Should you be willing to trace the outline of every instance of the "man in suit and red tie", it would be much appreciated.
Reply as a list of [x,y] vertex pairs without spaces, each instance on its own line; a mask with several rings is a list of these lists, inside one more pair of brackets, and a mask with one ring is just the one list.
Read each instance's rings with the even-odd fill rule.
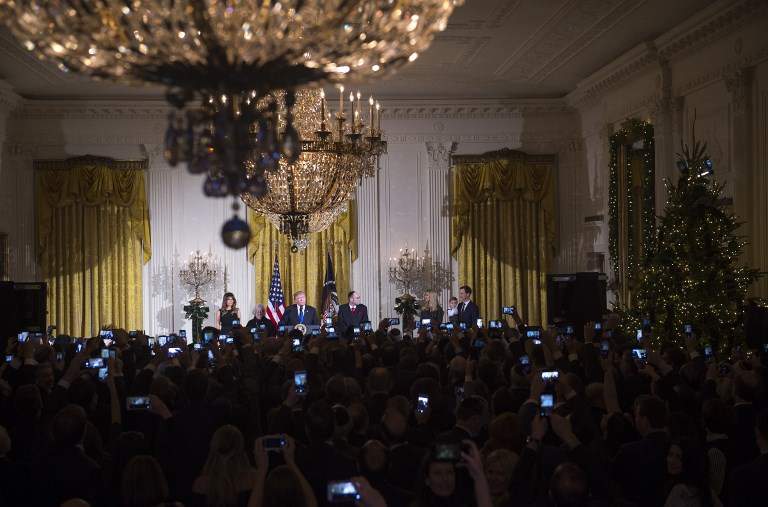
[[294,304],[287,307],[279,325],[294,326],[301,324],[307,326],[320,324],[317,310],[313,307],[306,304],[306,294],[302,291],[294,293]]
[[472,289],[468,285],[464,285],[459,288],[458,322],[465,324],[467,329],[468,329],[477,324],[477,319],[481,318],[478,306],[471,300]]
[[345,336],[347,330],[356,327],[360,327],[362,322],[369,321],[367,310],[366,306],[360,303],[361,299],[360,295],[355,290],[348,293],[348,303],[339,306],[338,317],[336,324],[336,329],[340,336]]

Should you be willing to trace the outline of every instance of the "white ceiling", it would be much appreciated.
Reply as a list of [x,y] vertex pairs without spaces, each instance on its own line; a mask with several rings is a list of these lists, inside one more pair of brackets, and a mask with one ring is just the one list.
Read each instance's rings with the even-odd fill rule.
[[[713,3],[715,0],[467,0],[451,17],[447,30],[437,36],[430,49],[415,62],[385,80],[362,87],[386,98],[516,98],[561,97],[573,90],[578,82],[641,42],[651,40]],[[0,79],[5,79],[19,95],[31,98],[120,98],[149,96],[156,97],[162,93],[162,89],[146,87],[133,88],[112,83],[94,82],[81,77],[62,73],[52,64],[38,61],[18,44],[4,27],[0,32]]]

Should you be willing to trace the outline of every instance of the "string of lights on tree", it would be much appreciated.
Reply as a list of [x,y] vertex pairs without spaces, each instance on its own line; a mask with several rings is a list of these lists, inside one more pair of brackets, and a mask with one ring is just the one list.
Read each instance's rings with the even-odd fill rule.
[[[624,219],[628,225],[627,244],[627,272],[632,276],[643,263],[643,258],[637,259],[635,253],[635,230],[640,225],[643,245],[642,257],[647,257],[651,250],[654,237],[655,224],[654,199],[654,173],[655,161],[654,130],[652,124],[638,119],[629,119],[623,124],[621,129],[610,137],[610,158],[609,167],[610,171],[609,192],[609,251],[611,266],[616,275],[620,267],[619,250],[619,191],[623,192],[627,200],[627,211]],[[632,174],[632,157],[627,156],[623,168],[625,176],[625,188],[619,189],[619,154],[622,146],[630,146],[636,143],[637,148],[633,151],[641,152],[643,161],[642,174],[642,203],[635,203]],[[635,206],[641,206],[641,216],[642,224],[635,223]]]
[[639,274],[634,308],[622,313],[625,330],[629,334],[640,328],[643,319],[649,319],[653,344],[658,347],[665,342],[683,343],[686,335],[684,326],[690,324],[695,334],[701,341],[709,344],[722,355],[727,356],[732,346],[743,341],[743,306],[749,286],[758,278],[758,271],[741,264],[739,260],[746,242],[737,232],[741,224],[722,200],[723,185],[713,180],[713,164],[706,152],[706,145],[696,141],[694,135],[693,150],[684,145],[676,163],[680,174],[677,184],[666,181],[668,197],[651,252]]

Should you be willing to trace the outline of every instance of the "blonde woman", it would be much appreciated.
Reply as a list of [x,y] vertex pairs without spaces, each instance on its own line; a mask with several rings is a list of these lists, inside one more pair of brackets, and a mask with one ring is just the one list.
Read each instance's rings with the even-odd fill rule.
[[437,293],[432,291],[429,291],[424,293],[423,299],[421,305],[420,319],[430,319],[432,325],[438,325],[443,322],[444,311],[438,302]]
[[193,485],[193,492],[196,496],[197,504],[215,507],[245,507],[248,503],[257,476],[256,471],[250,464],[247,454],[244,449],[244,439],[242,434],[235,426],[225,425],[218,429],[212,437],[208,457],[201,474],[195,481]]

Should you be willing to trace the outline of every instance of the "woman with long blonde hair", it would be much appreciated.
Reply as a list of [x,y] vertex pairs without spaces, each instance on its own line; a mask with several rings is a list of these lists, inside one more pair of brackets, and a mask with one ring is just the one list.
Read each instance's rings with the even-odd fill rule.
[[426,291],[424,295],[421,306],[420,318],[423,322],[424,319],[430,319],[430,325],[438,325],[443,322],[444,311],[438,301],[437,293],[433,291]]
[[205,498],[201,505],[212,507],[242,507],[247,506],[256,477],[256,471],[250,464],[247,454],[244,449],[244,439],[242,434],[235,426],[225,425],[218,429],[214,434],[211,440],[209,454],[201,474],[195,481],[193,485],[193,491],[200,499]]

